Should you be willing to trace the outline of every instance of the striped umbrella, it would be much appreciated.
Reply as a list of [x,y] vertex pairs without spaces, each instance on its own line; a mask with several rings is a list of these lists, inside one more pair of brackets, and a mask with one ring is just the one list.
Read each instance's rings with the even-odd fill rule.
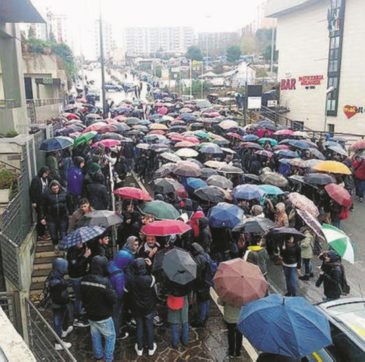
[[350,238],[341,230],[331,225],[327,224],[323,224],[321,228],[326,239],[331,248],[336,251],[339,256],[353,264],[354,262],[354,252],[352,244]]

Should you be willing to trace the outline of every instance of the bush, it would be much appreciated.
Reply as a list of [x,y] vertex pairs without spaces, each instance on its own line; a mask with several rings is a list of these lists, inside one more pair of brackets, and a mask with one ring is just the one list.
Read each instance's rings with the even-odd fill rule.
[[3,169],[1,170],[0,171],[0,189],[5,189],[12,188],[12,186],[16,181],[17,177],[15,173],[12,171],[8,169]]

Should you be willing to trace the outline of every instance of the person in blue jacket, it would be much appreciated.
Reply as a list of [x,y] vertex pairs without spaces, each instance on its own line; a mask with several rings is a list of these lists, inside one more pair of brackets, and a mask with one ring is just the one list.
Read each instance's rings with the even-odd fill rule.
[[82,169],[85,165],[85,161],[83,157],[78,156],[74,158],[74,166],[69,168],[67,178],[67,190],[69,195],[70,201],[70,212],[73,213],[77,207],[82,195],[84,178],[83,170]]

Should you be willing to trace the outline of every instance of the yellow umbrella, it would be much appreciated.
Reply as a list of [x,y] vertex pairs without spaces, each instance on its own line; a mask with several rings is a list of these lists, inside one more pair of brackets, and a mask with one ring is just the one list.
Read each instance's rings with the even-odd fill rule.
[[336,161],[321,161],[316,165],[312,168],[317,171],[330,173],[339,174],[350,175],[351,171],[347,166],[340,162]]
[[151,129],[149,130],[168,130],[168,127],[166,125],[158,123],[153,123],[155,124],[151,124],[149,128]]

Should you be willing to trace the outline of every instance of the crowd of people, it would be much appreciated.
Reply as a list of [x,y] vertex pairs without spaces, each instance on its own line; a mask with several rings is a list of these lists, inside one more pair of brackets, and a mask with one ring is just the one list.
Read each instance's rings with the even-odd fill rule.
[[[321,228],[322,224],[331,224],[338,230],[353,208],[351,195],[356,194],[362,202],[365,189],[365,162],[359,152],[349,159],[343,140],[334,138],[311,139],[303,132],[282,128],[267,120],[244,127],[222,115],[219,106],[201,110],[195,102],[166,96],[151,103],[149,119],[143,119],[140,101],[126,101],[112,109],[112,120],[95,116],[90,124],[89,108],[81,103],[72,105],[60,120],[61,125],[55,134],[75,139],[73,146],[47,152],[46,164],[32,181],[30,191],[31,202],[37,214],[37,230],[40,241],[51,238],[56,250],[65,248],[63,241],[88,226],[85,216],[98,210],[112,209],[116,197],[116,212],[122,217],[119,225],[102,229],[97,236],[67,247],[65,256],[56,258],[47,281],[54,318],[54,329],[62,340],[75,328],[89,327],[95,360],[112,361],[116,340],[128,338],[132,328],[136,328],[135,354],[153,356],[157,349],[153,328],[167,322],[171,325],[171,347],[187,346],[189,342],[189,326],[203,328],[209,319],[210,291],[218,264],[238,257],[257,265],[265,278],[269,280],[269,266],[271,262],[283,268],[288,296],[297,296],[298,278],[305,282],[317,277],[316,286],[323,284],[326,300],[337,299],[344,294],[345,274],[340,254],[329,246]],[[175,249],[188,251],[198,268],[193,282],[182,285],[171,281],[161,266],[165,253]],[[217,300],[224,306],[224,317],[228,330],[229,357],[240,357],[243,335],[236,329],[240,308],[226,303],[224,297]],[[175,219],[189,226],[188,230],[167,235],[144,233],[144,227],[165,219]],[[139,195],[120,193],[132,173],[145,185],[152,199],[142,189]],[[322,262],[319,274],[314,270],[312,261],[317,256]],[[70,348],[72,343],[55,344],[57,349]],[[73,292],[72,300],[68,292],[71,284]],[[228,210],[234,205],[233,214]]]

